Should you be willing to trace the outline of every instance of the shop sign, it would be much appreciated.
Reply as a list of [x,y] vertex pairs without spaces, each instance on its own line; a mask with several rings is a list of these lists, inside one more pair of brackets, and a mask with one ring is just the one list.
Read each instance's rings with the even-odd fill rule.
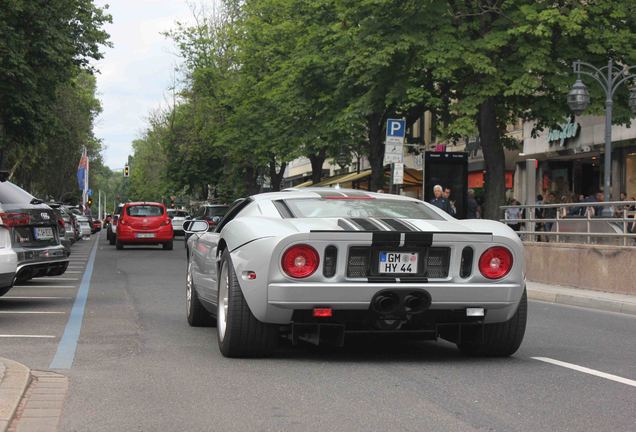
[[548,133],[548,143],[553,144],[558,143],[559,147],[564,147],[567,140],[573,139],[577,137],[580,130],[580,124],[575,122],[574,122],[573,118],[570,118],[567,123],[560,124],[558,129],[550,129]]

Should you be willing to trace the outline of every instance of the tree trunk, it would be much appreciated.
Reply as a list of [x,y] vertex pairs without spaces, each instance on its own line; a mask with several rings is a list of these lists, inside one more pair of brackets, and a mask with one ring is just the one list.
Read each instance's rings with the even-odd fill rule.
[[249,164],[245,165],[244,185],[245,189],[248,196],[260,193],[260,186],[257,184],[258,170],[257,168]]
[[275,157],[272,156],[270,160],[269,167],[269,174],[271,183],[272,191],[280,191],[281,185],[283,178],[284,173],[287,165],[287,163],[281,163],[279,170],[277,172],[276,166],[276,162]]
[[479,106],[479,112],[478,125],[486,172],[484,177],[485,189],[483,208],[483,217],[489,219],[497,220],[501,218],[501,213],[500,206],[504,205],[505,197],[505,156],[503,147],[500,138],[496,113],[495,97],[489,97]]
[[368,151],[370,165],[372,170],[370,182],[370,191],[374,192],[384,187],[384,144],[382,135],[383,129],[383,116],[378,113],[373,113],[367,117],[369,146]]
[[312,170],[312,174],[311,179],[314,185],[320,182],[322,178],[322,169],[324,162],[326,158],[326,150],[322,148],[317,154],[311,155],[309,157],[311,164]]

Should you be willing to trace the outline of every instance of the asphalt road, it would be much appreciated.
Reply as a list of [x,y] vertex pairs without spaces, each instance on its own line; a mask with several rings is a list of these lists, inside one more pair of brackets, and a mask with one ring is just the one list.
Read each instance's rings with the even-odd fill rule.
[[[186,260],[182,242],[176,240],[173,252],[155,248],[128,248],[120,252],[100,238],[76,355],[71,369],[58,371],[70,377],[70,390],[61,425],[62,431],[412,431],[636,431],[636,385],[533,359],[537,357],[549,358],[632,380],[636,379],[636,317],[530,301],[528,330],[522,347],[514,357],[503,359],[478,359],[462,357],[450,343],[354,339],[342,350],[317,350],[308,346],[292,347],[285,344],[272,358],[252,360],[224,359],[217,349],[215,328],[190,328],[185,320],[184,277]],[[47,288],[18,287],[0,299],[0,311],[50,311],[58,314],[0,314],[1,334],[46,334],[51,338],[0,338],[0,354],[38,369],[47,369],[58,349],[80,280],[56,280],[36,285],[52,285]],[[86,242],[74,251],[80,270],[93,243]],[[62,297],[47,299],[17,299],[12,297]]]

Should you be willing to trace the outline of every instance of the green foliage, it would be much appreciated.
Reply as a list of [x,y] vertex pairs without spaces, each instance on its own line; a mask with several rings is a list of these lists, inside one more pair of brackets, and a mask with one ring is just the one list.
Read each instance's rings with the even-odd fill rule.
[[[151,125],[151,131],[159,128],[167,163],[167,181],[156,183],[157,187],[189,191],[206,199],[213,191],[224,199],[257,191],[256,180],[261,173],[280,174],[288,161],[300,156],[308,156],[319,171],[324,158],[353,150],[368,157],[373,167],[372,188],[380,187],[384,181],[383,144],[385,120],[393,116],[414,119],[427,109],[433,113],[438,138],[453,140],[479,134],[487,168],[486,215],[495,219],[504,195],[504,148],[515,145],[506,136],[506,127],[519,119],[536,120],[538,129],[558,123],[568,111],[564,98],[572,82],[571,63],[579,58],[601,66],[612,56],[619,64],[636,62],[636,0],[557,1],[509,0],[459,2],[436,0],[226,0],[224,11],[213,17],[199,15],[195,27],[180,26],[171,34],[184,58],[184,87],[167,116],[167,125]],[[629,121],[624,89],[617,94],[616,122]],[[596,85],[590,85],[594,103],[590,112],[599,112],[603,100]]]

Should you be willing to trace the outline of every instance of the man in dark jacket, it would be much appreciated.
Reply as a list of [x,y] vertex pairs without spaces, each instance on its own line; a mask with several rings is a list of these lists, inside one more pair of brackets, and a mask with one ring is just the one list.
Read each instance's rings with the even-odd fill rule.
[[452,214],[451,206],[447,199],[443,198],[443,188],[439,185],[435,185],[433,189],[434,194],[434,198],[429,203],[443,210],[449,214]]

